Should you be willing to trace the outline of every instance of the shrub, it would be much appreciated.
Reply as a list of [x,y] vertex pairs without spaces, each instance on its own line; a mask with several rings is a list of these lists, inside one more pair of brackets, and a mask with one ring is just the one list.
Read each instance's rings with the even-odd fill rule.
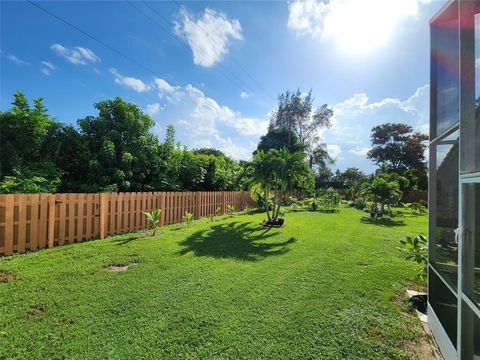
[[193,220],[193,213],[187,212],[186,211],[182,218],[183,222],[188,226],[190,225]]
[[146,216],[149,222],[150,226],[153,230],[153,232],[152,236],[155,236],[156,232],[156,228],[159,226],[160,222],[161,209],[156,209],[149,212],[143,212]]
[[367,207],[367,203],[364,197],[359,197],[353,201],[350,202],[350,206],[351,206],[358,210],[363,210]]
[[221,210],[221,208],[219,207],[217,207],[214,213],[209,214],[208,216],[211,222],[213,222],[215,217],[218,216]]
[[227,214],[231,216],[235,213],[236,209],[234,205],[233,204],[229,204],[228,206],[227,204]]
[[371,211],[372,216],[378,213],[378,209],[381,209],[382,214],[385,207],[389,209],[390,215],[392,215],[392,212],[390,206],[397,204],[400,199],[402,195],[398,183],[394,181],[390,182],[382,177],[378,176],[373,179],[371,183],[365,186],[362,194],[367,200],[372,202],[373,204]]
[[417,273],[417,278],[422,281],[426,280],[427,271],[428,263],[428,257],[427,252],[428,245],[426,237],[422,235],[418,235],[414,237],[407,237],[406,240],[401,240],[400,242],[401,246],[397,248],[405,253],[405,259],[414,261],[418,264]]
[[402,203],[402,206],[406,209],[412,210],[413,213],[420,214],[424,212],[425,211],[425,207],[419,202],[414,202],[412,203]]

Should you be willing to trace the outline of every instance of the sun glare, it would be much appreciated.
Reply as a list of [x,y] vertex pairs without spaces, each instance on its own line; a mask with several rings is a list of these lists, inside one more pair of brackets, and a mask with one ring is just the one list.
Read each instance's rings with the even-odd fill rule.
[[416,15],[418,11],[418,0],[412,0],[393,1],[385,0],[365,0],[363,1],[353,0],[351,1],[337,1],[331,2],[328,14],[325,17],[324,36],[333,38],[339,47],[353,53],[361,53],[368,52],[380,47],[389,41],[393,33],[403,18]]

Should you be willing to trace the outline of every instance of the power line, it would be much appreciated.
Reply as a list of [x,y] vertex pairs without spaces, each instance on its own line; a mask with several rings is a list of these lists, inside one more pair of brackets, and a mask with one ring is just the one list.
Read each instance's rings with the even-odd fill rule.
[[[218,64],[219,68],[213,68],[217,71],[233,84],[241,90],[247,90],[255,94],[255,91],[240,79],[234,75],[231,71],[222,64]],[[160,24],[142,11],[141,9],[136,6],[130,1],[127,1],[142,14],[152,21],[157,24],[173,38],[183,46],[184,44],[178,37],[173,35]],[[170,25],[169,21],[161,14],[149,5],[143,0],[144,5],[150,9],[153,12],[167,24]],[[204,54],[208,55],[203,48],[199,47],[198,50]]]
[[[224,64],[219,63],[218,66],[224,71],[223,75],[238,87],[242,90],[247,90],[252,93],[256,93],[256,91],[230,71],[230,70],[223,65]],[[153,12],[166,23],[170,25],[169,21],[161,14],[157,10],[150,6],[147,2],[143,1],[144,5],[148,8]],[[127,1],[141,13],[152,21],[159,25],[163,29],[165,28],[156,21],[142,11],[130,1]],[[235,61],[238,67],[242,68],[242,69],[261,89],[261,85],[257,83],[255,79],[237,62]],[[164,30],[172,37],[183,45],[183,43],[178,37],[174,36],[167,30]],[[269,102],[273,99],[263,90],[265,99]],[[206,54],[205,50],[200,47],[197,49]],[[222,47],[212,39],[211,39],[217,47]],[[177,5],[177,9],[181,10],[179,6]],[[200,27],[205,31],[205,27],[204,29],[201,25]],[[225,75],[230,72],[229,76]],[[273,100],[273,104],[275,104],[275,100]]]
[[[273,101],[274,105],[276,102],[276,100],[270,96],[266,90],[263,87],[237,60],[233,57],[231,59],[257,86],[263,93],[266,97]],[[173,0],[172,2],[176,4],[178,11],[182,11],[181,7],[177,1]],[[215,39],[210,37],[210,39],[213,43],[219,47],[221,47],[219,43],[215,41]],[[203,29],[206,33],[207,30],[201,24],[197,23],[196,25]],[[148,5],[144,0],[143,2],[144,4],[149,7],[152,11],[157,12],[149,6]]]
[[[29,3],[50,16],[79,32],[85,36],[98,43],[105,48],[115,53],[125,59],[133,63],[146,71],[156,77],[158,75],[155,71],[117,49],[86,31],[82,29],[65,19],[52,12],[40,5],[30,0],[25,0]],[[143,15],[156,24],[170,36],[183,45],[183,42],[175,36],[161,24],[140,9],[130,1],[127,2]],[[220,72],[224,77],[241,90],[245,88],[252,90],[254,90],[240,80],[239,81],[244,85],[239,84],[235,79],[228,75],[228,69],[224,68],[221,63],[220,65],[224,72]],[[154,9],[144,2],[146,6],[150,9],[169,25],[169,22],[160,14]]]
[[89,33],[57,15],[36,3],[30,0],[27,0],[27,2],[36,7],[47,14],[53,17],[59,21],[76,30],[86,36],[95,41],[104,47],[142,68],[156,77],[156,73],[151,69],[132,58],[99,39]]

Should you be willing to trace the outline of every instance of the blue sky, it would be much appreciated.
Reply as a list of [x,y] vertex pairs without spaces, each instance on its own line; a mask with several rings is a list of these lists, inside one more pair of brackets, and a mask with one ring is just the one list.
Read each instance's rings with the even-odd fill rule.
[[135,61],[130,61],[26,2],[1,2],[1,51],[0,106],[3,111],[9,108],[13,92],[20,89],[30,98],[43,96],[50,113],[59,121],[75,124],[77,119],[96,114],[93,103],[119,96],[140,106],[156,121],[155,131],[161,138],[168,123],[176,126],[178,139],[190,147],[216,146],[237,159],[248,159],[260,136],[264,134],[278,93],[290,89],[313,90],[316,105],[329,104],[335,111],[333,127],[319,134],[337,160],[334,168],[358,167],[370,173],[374,168],[365,155],[370,146],[369,133],[374,125],[386,122],[404,122],[423,132],[428,129],[429,67],[429,20],[442,5],[441,1],[413,0],[329,0],[308,0],[288,2],[82,2],[38,2],[40,6],[69,22]]

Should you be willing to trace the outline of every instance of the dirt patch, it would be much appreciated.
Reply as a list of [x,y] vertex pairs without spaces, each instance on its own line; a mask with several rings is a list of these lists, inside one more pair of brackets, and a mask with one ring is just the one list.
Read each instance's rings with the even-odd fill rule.
[[139,264],[136,262],[131,262],[133,263],[121,264],[116,264],[108,265],[107,268],[110,271],[114,272],[118,272],[127,271],[129,268],[137,266]]
[[14,280],[15,280],[15,275],[14,273],[2,270],[0,270],[0,283],[5,282],[10,282]]
[[442,358],[437,349],[435,345],[428,335],[425,337],[420,338],[415,341],[410,340],[405,342],[403,345],[404,349],[410,353],[416,355],[421,360],[441,360]]
[[[420,335],[414,340],[408,340],[403,343],[403,348],[409,353],[417,357],[421,360],[441,360],[443,359],[434,340],[427,324],[420,322],[421,326],[418,328]],[[400,309],[403,315],[410,318],[418,316],[415,309],[409,301],[409,298],[406,293],[407,292],[402,291],[393,296],[392,300],[396,306]],[[418,324],[411,324],[416,327]]]
[[33,319],[33,318],[43,314],[45,311],[45,307],[42,305],[37,305],[33,307],[32,307],[30,311],[27,314],[27,318],[29,319]]

